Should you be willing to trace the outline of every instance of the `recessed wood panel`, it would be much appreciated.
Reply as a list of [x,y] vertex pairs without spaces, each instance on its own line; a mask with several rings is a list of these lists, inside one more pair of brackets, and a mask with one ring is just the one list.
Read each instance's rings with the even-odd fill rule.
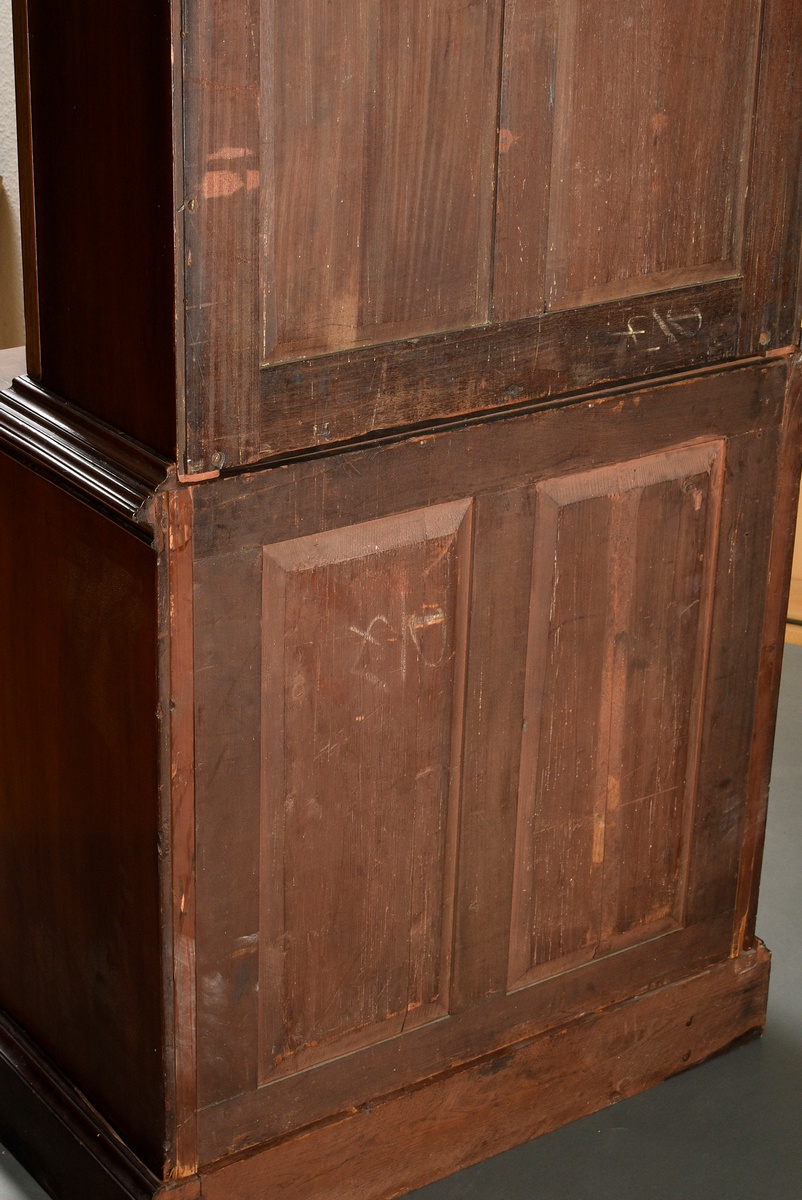
[[[545,4],[532,32],[528,6],[514,5],[506,42],[504,127],[500,161],[500,191],[512,201],[499,214],[499,250],[511,244],[521,247],[518,256],[500,257],[497,266],[497,307],[501,316],[526,316],[550,308],[565,308],[735,276],[741,272],[744,213],[750,157],[760,11],[758,0],[726,0],[704,5],[695,0],[567,0],[555,7]],[[550,171],[529,161],[532,147],[553,148]],[[551,57],[549,94],[542,91],[543,55]],[[513,37],[519,30],[534,35],[535,56],[529,51],[530,37]],[[543,195],[548,203],[548,229],[543,222]]]
[[444,1015],[448,1010],[456,816],[458,799],[470,521],[470,503],[458,502],[264,548],[262,748],[263,752],[262,895],[260,980],[262,1078],[291,1071]]
[[501,0],[478,4],[458,0],[414,1],[393,5],[367,0],[322,5],[312,0],[262,4],[262,73],[264,233],[264,362],[276,362],[388,339],[468,326],[487,320],[491,256]]
[[[207,1163],[331,1117],[547,1029],[559,1021],[655,988],[726,957],[730,949],[757,674],[757,652],[786,365],[778,360],[579,400],[543,411],[194,486],[199,1146]],[[567,826],[580,825],[566,884],[577,892],[593,869],[596,809],[570,778],[572,747],[598,748],[596,768],[582,764],[585,791],[617,778],[603,809],[604,876],[591,904],[574,897],[597,941],[576,921],[561,942],[544,924],[539,942],[563,957],[528,968],[510,986],[510,929],[530,951],[535,929],[520,904],[513,923],[513,892],[537,847],[517,830],[534,815],[532,736],[548,738],[551,718],[565,758]],[[381,748],[363,738],[359,689],[372,685],[349,674],[360,638],[379,613],[398,631],[401,596],[412,614],[426,578],[440,580],[440,552],[460,567],[456,605],[469,611],[453,665],[443,665],[441,698],[397,682],[399,703],[379,713]],[[409,954],[412,875],[375,873],[385,824],[403,859],[411,836],[423,850],[428,912],[444,914],[421,929],[416,954],[424,966],[453,945],[453,962],[437,981],[427,973],[404,1021],[405,992],[382,955]],[[552,697],[536,711],[536,647],[547,670],[548,627],[529,623],[530,609],[548,617],[557,548],[560,614],[594,613],[601,649],[593,651],[578,622],[561,621],[567,648],[548,679]],[[348,914],[369,952],[352,958],[333,938],[314,961],[302,937],[338,912],[332,880],[340,869],[349,888],[363,866],[371,897],[356,892]],[[415,752],[402,762],[414,719],[424,722],[422,749],[443,755],[461,799],[414,791],[420,821],[436,832],[429,844],[403,823],[413,778],[431,764]],[[379,621],[359,668],[379,680],[399,648]],[[322,798],[328,833],[285,801],[307,785],[308,798]],[[362,756],[364,789],[337,786],[340,755]],[[584,723],[570,731],[572,671]],[[283,732],[294,758],[288,767],[269,744]],[[297,661],[315,686],[319,726]],[[432,850],[446,811],[445,857]],[[349,745],[337,748],[337,720],[353,734]],[[307,978],[318,966],[320,1004]],[[389,1000],[375,985],[378,977],[396,989]],[[336,639],[339,604],[348,640]],[[359,835],[345,843],[351,812]],[[432,503],[436,526],[419,524]],[[292,905],[283,909],[285,871]],[[304,880],[322,899],[307,901]],[[384,824],[369,826],[371,806]]]
[[539,484],[521,767],[509,979],[512,987],[580,963],[600,953],[678,926],[681,921],[694,788],[719,499],[721,443],[714,442]]

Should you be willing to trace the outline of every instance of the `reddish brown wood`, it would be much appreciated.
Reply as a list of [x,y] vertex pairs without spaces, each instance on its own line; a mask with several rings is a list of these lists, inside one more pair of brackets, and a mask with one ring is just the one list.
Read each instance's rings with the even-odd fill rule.
[[[507,994],[561,973],[575,982],[576,996],[605,977],[604,955],[615,955],[618,974],[637,990],[652,986],[672,955],[674,939],[705,962],[729,953],[750,739],[772,482],[786,373],[783,360],[195,488],[200,1162],[205,1162],[412,1083],[444,1055],[448,1062],[470,1062],[478,1044],[505,1045],[515,1024],[552,1011],[550,989],[518,1004]],[[465,653],[454,643],[455,660],[431,693],[403,637],[408,615],[423,611],[414,589],[433,586],[434,616],[456,602],[436,599],[449,554],[437,514],[475,512],[465,685],[454,675]],[[443,836],[444,801],[406,799],[410,781],[432,764],[452,770],[450,787],[460,789],[458,755],[446,748],[465,686],[464,795],[452,792],[449,821],[459,814],[459,864],[455,887],[438,847]],[[432,1030],[409,1016],[396,965],[438,955],[437,915],[454,903],[456,915],[453,979],[442,978],[413,1002],[445,1017]],[[434,823],[429,838],[418,839],[418,802]],[[421,897],[421,917],[408,926],[411,897]],[[382,731],[375,744],[361,726],[378,720]],[[469,1011],[484,998],[481,1033]],[[647,940],[664,943],[653,958],[640,951]]]
[[563,0],[559,7],[559,36],[554,78],[554,153],[552,158],[546,279],[547,307],[563,308],[741,274],[744,209],[752,135],[760,10],[760,0],[721,0],[702,11],[687,0],[643,4],[641,0]]
[[[266,0],[262,6],[262,127],[265,146],[263,174],[252,179],[264,197],[266,256],[264,266],[265,362],[271,362],[485,322],[489,306],[499,33],[502,3],[467,5],[460,0],[414,1],[392,9],[373,0],[355,0],[322,11],[309,0],[288,7]],[[227,179],[241,187],[240,175],[220,173],[210,145],[199,201],[220,204]]]
[[197,1165],[196,1110],[197,1106],[195,924],[194,703],[192,568],[192,496],[188,491],[169,491],[157,497],[152,510],[159,552],[160,584],[159,588],[161,757],[161,838],[165,1032],[166,1074],[168,1087],[167,1152],[168,1174],[175,1179],[192,1173]]
[[[311,22],[303,4],[286,14],[256,0],[235,16],[204,0],[192,0],[185,54],[187,114],[188,415],[186,472],[202,474],[220,464],[242,464],[600,384],[733,357],[792,340],[792,287],[798,267],[800,100],[795,50],[777,31],[788,28],[787,0],[769,0],[761,35],[761,3],[717,0],[701,20],[691,3],[594,7],[581,0],[536,5],[510,0],[503,5],[503,48],[498,45],[500,8],[443,1],[413,20],[406,49],[404,16],[371,19],[371,5],[355,4],[346,24]],[[500,96],[498,144],[494,163],[487,131]],[[785,102],[781,79],[790,99],[789,133],[777,123]],[[494,230],[486,213],[494,187],[498,194]],[[487,237],[494,246],[490,276],[483,265]],[[466,80],[473,71],[475,99],[466,109]],[[755,329],[761,304],[769,341]],[[375,97],[368,84],[379,70]]]
[[723,442],[712,441],[656,457],[644,457],[613,468],[566,476],[539,484],[517,834],[509,982],[511,988],[591,959],[600,952],[665,931],[682,919],[682,874],[689,811],[693,806],[698,740],[690,735],[704,692],[703,668],[713,594],[713,552],[717,542]]
[[778,472],[778,489],[772,530],[762,642],[758,672],[756,712],[749,770],[747,810],[743,833],[733,941],[733,954],[753,944],[765,833],[765,825],[783,650],[799,493],[800,469],[802,465],[802,362],[798,356],[789,363],[790,373]]
[[0,398],[6,536],[0,602],[11,644],[0,706],[6,736],[0,910],[18,914],[0,932],[0,997],[153,1168],[143,1168],[55,1071],[0,1020],[0,1111],[34,1114],[40,1142],[74,1137],[63,1200],[78,1200],[82,1161],[105,1200],[147,1200],[148,1196],[387,1197],[649,1083],[762,1026],[767,958],[752,943],[784,573],[799,462],[798,382],[785,401],[788,363],[776,348],[798,336],[802,80],[792,0],[681,0],[431,0],[427,3],[152,0],[109,14],[96,3],[16,0],[30,326],[41,331],[42,388],[21,379]]
[[554,82],[558,42],[559,4],[554,0],[533,4],[527,0],[506,0],[499,137],[497,219],[494,248],[493,320],[506,322],[545,311],[546,259],[550,195],[550,173],[547,166],[552,162],[554,119]]
[[263,762],[260,948],[260,1084],[441,1017],[449,1010],[455,857],[471,527],[469,503],[459,502],[265,547],[263,570],[263,686],[261,732]]
[[[802,157],[802,59],[795,31],[799,13],[794,0],[764,0],[758,100],[747,212],[746,262],[739,353],[750,352],[746,347],[770,349],[799,343],[802,298],[797,291],[798,272],[802,269],[800,227],[802,219],[802,173],[798,165]],[[773,186],[781,174],[786,180],[782,187]]]
[[5,516],[0,569],[0,626],[4,630],[0,717],[3,768],[0,813],[0,907],[7,917],[0,923],[0,1004],[66,1073],[153,1171],[161,1172],[165,1119],[162,1045],[160,924],[157,851],[157,694],[156,559],[150,547],[5,455],[0,460],[0,499]]
[[739,281],[675,291],[666,296],[615,302],[500,326],[494,326],[282,365],[261,372],[256,393],[240,378],[232,391],[242,412],[246,397],[251,406],[239,425],[242,436],[235,446],[222,424],[216,424],[207,444],[194,440],[192,472],[213,461],[232,462],[274,457],[311,446],[323,450],[332,444],[454,416],[508,408],[539,399],[546,405],[555,397],[610,381],[637,378],[729,359],[736,355]]
[[202,1175],[203,1200],[326,1200],[335,1195],[342,1200],[387,1200],[637,1092],[710,1056],[736,1039],[760,1031],[764,1021],[770,957],[761,946],[755,953],[722,963],[706,972],[601,1013],[592,1015],[505,1054],[484,1059],[466,1070],[436,1078],[423,1087],[397,1096]]

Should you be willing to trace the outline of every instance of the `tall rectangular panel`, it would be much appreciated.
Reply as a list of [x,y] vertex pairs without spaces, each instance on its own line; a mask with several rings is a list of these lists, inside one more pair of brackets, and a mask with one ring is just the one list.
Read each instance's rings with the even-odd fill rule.
[[271,363],[402,337],[477,324],[488,319],[501,0],[476,5],[462,0],[416,0],[396,5],[360,0],[333,5],[301,0],[288,4],[267,0],[262,6],[262,70],[264,241],[264,362]]
[[262,1081],[391,1036],[448,1012],[469,561],[470,505],[466,500],[269,546],[264,549],[260,1020]]
[[[568,0],[535,4],[509,0],[506,19],[499,166],[499,198],[493,308],[497,318],[508,319],[738,276],[743,273],[744,225],[755,104],[761,7],[759,0],[721,0],[711,5],[692,0]],[[681,334],[664,319],[656,333],[671,339]]]
[[538,493],[508,985],[518,986],[681,925],[695,788],[721,486],[722,444],[716,441],[540,483]]
[[567,0],[561,7],[554,96],[555,115],[546,275],[547,307],[560,308],[737,275],[742,269],[743,227],[755,93],[760,4],[757,0],[723,0],[713,6],[694,0]]

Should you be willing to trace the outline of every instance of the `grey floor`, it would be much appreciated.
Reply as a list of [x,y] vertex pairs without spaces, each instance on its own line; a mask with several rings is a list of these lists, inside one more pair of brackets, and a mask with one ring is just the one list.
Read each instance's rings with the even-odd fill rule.
[[[648,1092],[412,1194],[409,1200],[798,1200],[802,1200],[802,647],[786,646],[758,931],[774,953],[767,1030],[762,1039],[677,1077]],[[0,1200],[40,1200],[45,1194],[0,1146]]]

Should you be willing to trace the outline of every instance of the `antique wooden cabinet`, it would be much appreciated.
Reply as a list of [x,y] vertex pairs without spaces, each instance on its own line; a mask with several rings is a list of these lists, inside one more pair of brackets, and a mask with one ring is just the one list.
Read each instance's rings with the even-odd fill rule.
[[0,1135],[58,1199],[383,1200],[648,1086],[763,1028],[769,957],[753,930],[800,455],[799,252],[802,229],[802,32],[791,0],[340,0],[146,0],[135,6],[17,0],[15,27],[25,201],[27,356],[0,380],[0,610],[5,643],[0,703]]

